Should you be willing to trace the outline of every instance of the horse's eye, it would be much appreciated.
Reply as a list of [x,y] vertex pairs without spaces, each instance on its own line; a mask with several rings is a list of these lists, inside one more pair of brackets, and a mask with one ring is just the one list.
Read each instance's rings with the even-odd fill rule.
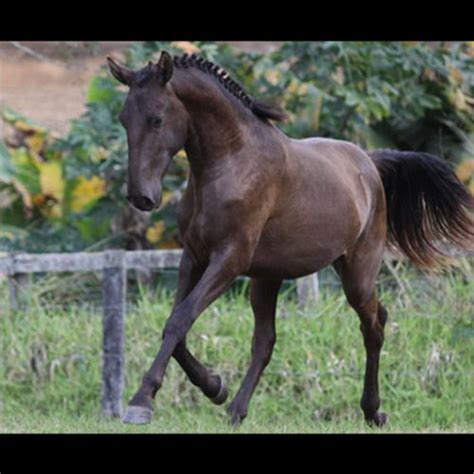
[[149,122],[149,124],[153,127],[159,127],[162,123],[162,118],[157,116],[153,116],[155,117],[150,117]]

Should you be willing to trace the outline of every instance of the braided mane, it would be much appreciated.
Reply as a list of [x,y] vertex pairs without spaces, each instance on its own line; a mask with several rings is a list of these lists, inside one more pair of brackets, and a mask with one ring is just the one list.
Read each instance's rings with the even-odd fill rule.
[[200,70],[216,78],[224,87],[228,91],[234,96],[241,101],[244,106],[248,108],[258,117],[263,120],[270,120],[280,121],[286,119],[286,114],[277,108],[256,100],[252,99],[239,83],[232,79],[228,73],[219,66],[206,59],[195,54],[189,55],[186,53],[180,56],[174,56],[173,59],[174,66],[180,69],[195,68]]

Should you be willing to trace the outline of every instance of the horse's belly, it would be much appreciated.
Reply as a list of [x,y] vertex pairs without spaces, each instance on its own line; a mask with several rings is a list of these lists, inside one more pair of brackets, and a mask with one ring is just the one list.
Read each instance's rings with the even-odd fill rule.
[[302,236],[294,236],[290,239],[285,239],[283,235],[279,240],[264,237],[260,241],[254,253],[251,265],[246,275],[259,278],[276,278],[287,279],[298,278],[316,272],[329,265],[347,250],[352,242],[351,239],[345,239],[341,238],[332,240],[314,239]]
[[262,255],[256,253],[249,269],[245,274],[250,277],[258,278],[279,279],[289,279],[298,278],[318,271],[332,263],[337,257],[333,252],[324,254],[319,253],[309,258],[300,256],[276,254],[270,252],[266,252]]

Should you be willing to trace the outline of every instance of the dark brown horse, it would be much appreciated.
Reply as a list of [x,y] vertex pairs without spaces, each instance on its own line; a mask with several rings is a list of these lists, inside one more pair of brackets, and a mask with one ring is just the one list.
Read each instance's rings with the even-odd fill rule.
[[220,376],[211,374],[186,348],[186,335],[200,314],[242,274],[251,277],[251,302],[255,323],[250,367],[238,392],[229,407],[232,423],[237,425],[246,416],[249,402],[262,373],[270,359],[276,338],[275,319],[277,295],[283,279],[303,277],[332,264],[340,276],[349,303],[359,315],[367,357],[361,406],[368,422],[383,425],[387,416],[379,411],[378,368],[387,312],[377,298],[375,285],[387,241],[420,267],[433,267],[443,262],[443,255],[435,243],[444,241],[464,248],[474,237],[474,224],[469,213],[473,208],[473,199],[446,164],[438,158],[422,153],[379,151],[369,154],[349,142],[322,138],[290,139],[271,122],[285,118],[281,112],[253,99],[219,67],[197,56],[172,57],[164,51],[158,62],[135,71],[108,59],[110,70],[116,79],[130,88],[120,119],[127,132],[129,156],[128,179],[128,199],[138,210],[149,211],[160,206],[161,198],[161,181],[173,156],[184,147],[191,169],[187,190],[181,204],[178,219],[184,250],[179,272],[179,283],[174,308],[165,326],[160,350],[128,407],[124,422],[145,423],[151,419],[155,394],[160,387],[170,358],[174,357],[194,384],[217,405],[227,399],[227,390]]

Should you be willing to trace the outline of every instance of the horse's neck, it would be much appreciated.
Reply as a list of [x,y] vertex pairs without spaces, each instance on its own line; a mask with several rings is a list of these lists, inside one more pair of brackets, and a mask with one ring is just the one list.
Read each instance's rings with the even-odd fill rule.
[[224,92],[213,80],[198,73],[194,74],[180,71],[173,80],[173,87],[176,94],[183,104],[189,117],[189,128],[185,148],[193,172],[198,175],[204,167],[208,169],[216,164],[224,157],[228,157],[238,152],[243,146],[251,124],[254,118],[249,116],[247,111],[242,110],[242,106]]

